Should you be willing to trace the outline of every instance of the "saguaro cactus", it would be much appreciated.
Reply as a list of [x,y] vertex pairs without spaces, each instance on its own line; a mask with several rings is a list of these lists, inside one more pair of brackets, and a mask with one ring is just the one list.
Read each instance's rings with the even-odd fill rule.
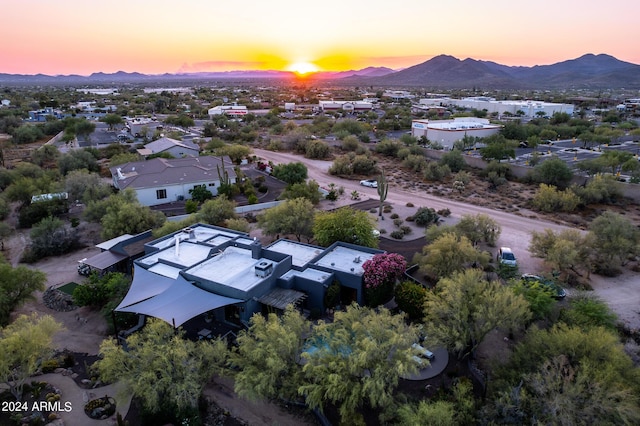
[[386,199],[388,191],[388,183],[383,169],[380,176],[377,179],[377,192],[379,196],[380,203],[379,208],[379,215],[384,221],[384,217],[382,216],[383,204]]

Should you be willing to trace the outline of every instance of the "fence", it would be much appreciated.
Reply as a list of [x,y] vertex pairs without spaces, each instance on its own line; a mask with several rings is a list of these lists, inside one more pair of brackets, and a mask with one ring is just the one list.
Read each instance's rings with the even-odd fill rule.
[[[248,212],[266,209],[274,207],[278,205],[284,201],[273,201],[269,202],[239,206],[234,209],[237,214],[243,214]],[[167,221],[171,221],[171,222],[184,220],[190,216],[188,213],[184,215],[171,216],[167,217]]]

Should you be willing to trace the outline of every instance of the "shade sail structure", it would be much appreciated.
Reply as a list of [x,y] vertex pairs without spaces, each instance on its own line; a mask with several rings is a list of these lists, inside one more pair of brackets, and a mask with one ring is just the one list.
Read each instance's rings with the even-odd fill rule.
[[172,325],[177,327],[192,318],[205,312],[224,306],[244,301],[215,294],[201,289],[180,277],[174,280],[170,287],[161,293],[146,300],[124,307],[118,307],[115,311],[125,312],[129,312],[146,315],[161,319]]
[[146,300],[163,292],[171,286],[175,281],[175,279],[150,272],[143,268],[135,265],[134,270],[134,279],[127,294],[115,310],[118,311],[122,308]]
[[105,251],[83,261],[83,263],[91,267],[102,271],[110,267],[127,258],[128,256],[108,251]]

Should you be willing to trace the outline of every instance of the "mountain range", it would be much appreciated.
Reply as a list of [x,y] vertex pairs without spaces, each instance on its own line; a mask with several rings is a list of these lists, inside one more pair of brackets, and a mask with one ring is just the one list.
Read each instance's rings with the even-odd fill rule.
[[[359,70],[335,72],[320,72],[306,77],[307,82],[328,82],[335,84],[420,87],[452,89],[456,88],[519,89],[600,88],[617,89],[622,88],[631,89],[640,88],[640,65],[622,61],[606,54],[587,54],[577,58],[549,65],[538,65],[531,67],[502,65],[494,62],[468,58],[463,60],[447,55],[440,55],[419,64],[397,71],[384,67],[370,67]],[[89,76],[71,75],[56,76],[44,75],[0,74],[0,84],[21,84],[30,85],[53,84],[106,84],[210,81],[282,80],[296,78],[294,73],[283,71],[244,70],[239,71],[184,73],[150,75],[133,72],[95,73]]]

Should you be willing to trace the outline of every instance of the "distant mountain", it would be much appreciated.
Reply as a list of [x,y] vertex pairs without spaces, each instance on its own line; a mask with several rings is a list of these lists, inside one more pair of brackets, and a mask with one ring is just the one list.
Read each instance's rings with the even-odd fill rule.
[[[549,65],[537,65],[532,67],[516,66],[508,66],[489,61],[485,61],[468,58],[463,60],[447,55],[439,55],[425,62],[397,71],[384,67],[370,67],[359,70],[335,72],[324,72],[308,75],[310,81],[329,81],[340,84],[350,84],[388,86],[416,86],[448,89],[477,87],[490,89],[595,88],[640,88],[640,65],[622,61],[605,54],[587,54],[577,58]],[[281,80],[294,78],[295,74],[291,72],[270,70],[239,70],[237,71],[186,73],[150,75],[135,72],[95,73],[89,76],[69,75],[62,76],[5,74],[0,74],[0,84],[105,84],[183,82],[209,80],[259,80],[264,79]]]
[[454,57],[446,55],[437,56],[425,62],[377,79],[370,79],[366,84],[405,86],[419,86],[443,88],[467,88],[471,87],[500,88],[613,88],[640,88],[640,65],[625,62],[608,55],[599,55],[587,54],[578,58],[550,65],[527,67],[518,66],[512,67],[493,62],[470,59],[460,60]]

